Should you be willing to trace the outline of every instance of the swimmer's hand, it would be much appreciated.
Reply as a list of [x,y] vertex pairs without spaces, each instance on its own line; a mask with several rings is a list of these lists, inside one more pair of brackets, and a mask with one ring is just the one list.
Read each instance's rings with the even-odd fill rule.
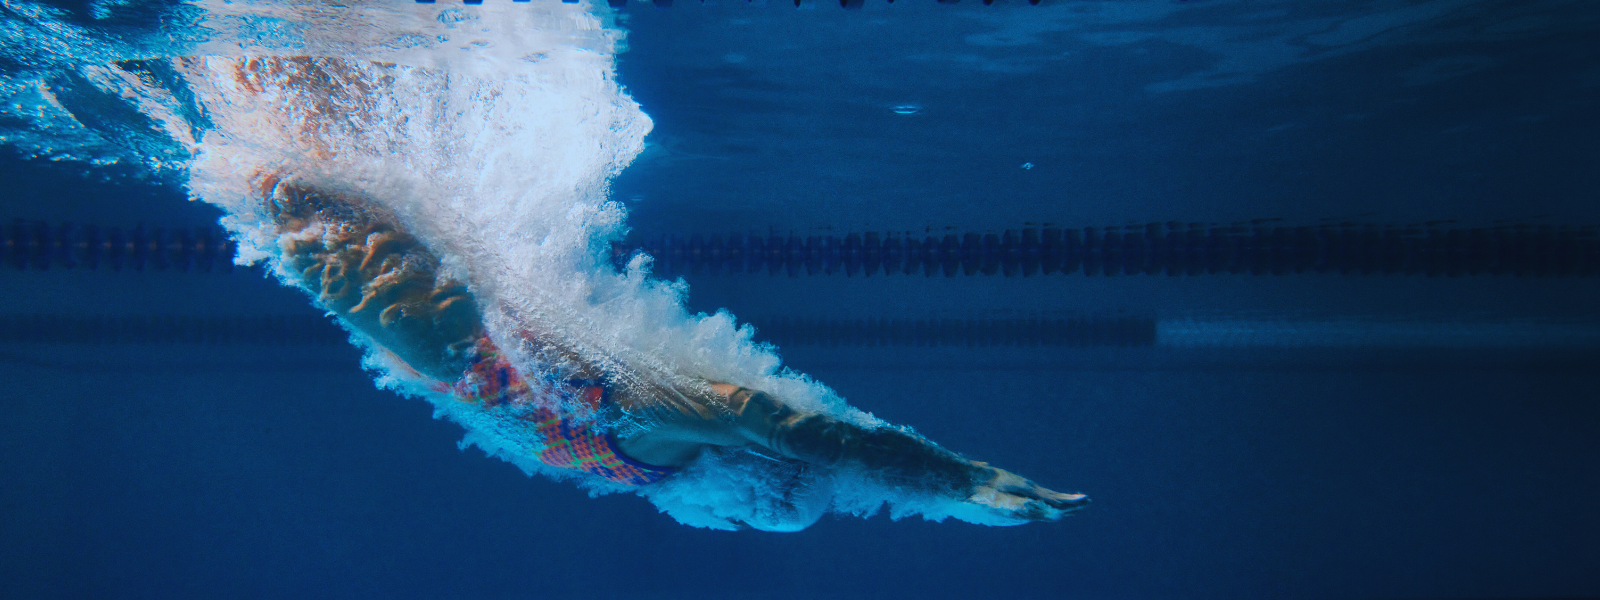
[[1050,490],[1016,474],[989,466],[985,463],[975,462],[976,466],[993,473],[992,477],[976,486],[965,502],[980,508],[1002,522],[996,524],[1019,524],[1036,521],[1052,521],[1084,508],[1090,503],[1086,495],[1063,493]]

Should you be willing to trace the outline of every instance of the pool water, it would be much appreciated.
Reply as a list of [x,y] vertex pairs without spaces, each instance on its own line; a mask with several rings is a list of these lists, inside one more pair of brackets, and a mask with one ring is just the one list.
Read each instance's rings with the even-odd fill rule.
[[[730,311],[796,370],[825,383],[858,408],[1057,489],[1087,492],[1095,504],[1061,522],[1002,528],[908,518],[830,516],[801,533],[724,532],[684,527],[635,495],[589,495],[458,446],[463,433],[424,403],[375,388],[360,355],[304,298],[254,268],[83,265],[21,251],[34,222],[208,232],[221,211],[188,198],[182,175],[46,152],[11,123],[0,171],[8,253],[0,270],[0,371],[11,416],[0,425],[0,592],[9,597],[258,596],[739,598],[1048,597],[1544,597],[1600,594],[1592,499],[1600,489],[1600,329],[1596,242],[1600,165],[1600,10],[1577,2],[1410,1],[1274,2],[867,2],[857,11],[820,2],[627,4],[615,19],[628,32],[615,77],[655,124],[640,155],[610,183],[629,220],[617,247],[676,249],[690,312]],[[929,249],[929,270],[827,250],[798,257],[794,274],[708,248],[712,238],[843,242],[866,233],[902,244],[955,237],[955,250]],[[1044,246],[986,246],[982,236],[1029,230],[1142,236],[1124,246],[1073,246],[1100,266],[1012,271]],[[1167,232],[1308,230],[1311,245],[1167,245]],[[156,27],[107,3],[59,4],[92,32]],[[1333,231],[1397,235],[1334,243]],[[0,63],[15,74],[44,66]]]

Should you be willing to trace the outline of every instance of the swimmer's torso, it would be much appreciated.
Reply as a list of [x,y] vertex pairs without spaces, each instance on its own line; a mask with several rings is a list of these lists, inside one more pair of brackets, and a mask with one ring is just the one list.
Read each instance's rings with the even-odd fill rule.
[[[473,353],[467,373],[453,385],[439,391],[448,392],[459,401],[471,404],[489,418],[492,427],[506,439],[514,440],[520,452],[550,467],[584,472],[617,484],[642,485],[653,483],[671,474],[674,470],[644,464],[629,458],[620,451],[618,442],[613,432],[599,425],[594,419],[616,408],[610,402],[609,391],[603,383],[596,380],[528,381],[487,338],[481,338]],[[570,407],[588,412],[580,415],[564,407]]]
[[617,439],[596,421],[612,409],[609,390],[597,380],[528,381],[486,335],[475,302],[464,284],[439,275],[439,260],[397,226],[392,217],[367,204],[347,198],[324,194],[284,176],[266,175],[259,183],[267,208],[279,230],[283,264],[321,304],[394,355],[435,393],[448,394],[477,414],[473,420],[513,446],[518,453],[552,467],[584,472],[617,484],[642,485],[663,479],[671,470],[635,462],[619,452]]

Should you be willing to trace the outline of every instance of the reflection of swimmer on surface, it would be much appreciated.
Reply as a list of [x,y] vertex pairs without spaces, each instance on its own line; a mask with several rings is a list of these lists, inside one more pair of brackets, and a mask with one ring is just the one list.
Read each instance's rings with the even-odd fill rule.
[[[764,392],[708,381],[697,390],[668,389],[663,386],[605,386],[606,373],[585,364],[556,343],[530,332],[522,340],[539,350],[577,363],[577,376],[563,381],[527,380],[489,339],[475,300],[465,285],[439,274],[439,259],[400,227],[397,219],[372,203],[320,192],[285,176],[261,176],[258,189],[277,228],[282,263],[328,309],[390,353],[435,390],[472,404],[482,417],[473,425],[491,428],[519,445],[513,450],[552,467],[582,471],[624,486],[648,486],[668,478],[706,453],[742,447],[801,469],[854,469],[883,484],[951,500],[990,516],[985,521],[1007,523],[1057,519],[1088,504],[1085,495],[1054,492],[1012,473],[966,459],[923,438],[891,427],[867,429],[824,414],[800,411]],[[587,406],[598,418],[562,415],[541,399],[553,394],[570,400],[562,405]],[[626,432],[607,431],[606,424],[624,420],[645,425]]]

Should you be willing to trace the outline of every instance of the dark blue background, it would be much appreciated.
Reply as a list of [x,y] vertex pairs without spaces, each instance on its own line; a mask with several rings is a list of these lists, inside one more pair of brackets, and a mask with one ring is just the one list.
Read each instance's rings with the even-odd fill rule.
[[[15,597],[251,596],[776,598],[925,596],[1259,597],[1542,596],[1600,594],[1593,499],[1600,490],[1600,362],[1592,350],[1545,348],[1393,348],[1376,339],[1370,348],[1245,350],[784,347],[786,360],[882,418],[910,424],[947,446],[1096,500],[1090,509],[1061,523],[1009,528],[831,517],[797,535],[711,532],[682,527],[630,495],[596,498],[455,446],[460,428],[431,418],[427,405],[374,389],[354,350],[341,347],[0,345],[5,418],[0,431],[0,595]],[[619,76],[657,122],[649,151],[614,184],[638,233],[995,230],[1045,222],[1075,226],[1155,220],[1330,219],[1595,224],[1600,132],[1594,10],[1570,3],[1464,3],[1433,18],[1387,28],[1341,50],[1305,41],[1351,20],[1423,4],[1370,2],[1297,4],[1185,3],[1168,16],[1113,23],[1105,14],[1123,4],[952,6],[901,2],[860,11],[730,5],[628,8],[629,44]],[[1595,281],[1574,279],[1346,277],[773,278],[694,276],[693,308],[729,307],[740,316],[1001,318],[1016,314],[1531,320],[1594,322]],[[0,271],[8,314],[315,314],[300,294],[251,274]],[[179,188],[6,156],[0,216],[119,225],[208,223],[216,212],[184,201]],[[1240,40],[1268,38],[1318,18],[1328,24],[1288,38],[1301,57],[1224,86],[1163,92],[1151,88],[1252,54],[1220,41],[1183,45],[1177,32],[1232,28]],[[1073,24],[1071,32],[1040,27],[1031,45],[979,46],[972,36],[1036,21]],[[1151,35],[1119,46],[1085,43],[1082,34],[1136,30]],[[1542,26],[1502,31],[1527,17],[1548,17]],[[922,111],[900,116],[888,107],[915,103]]]

